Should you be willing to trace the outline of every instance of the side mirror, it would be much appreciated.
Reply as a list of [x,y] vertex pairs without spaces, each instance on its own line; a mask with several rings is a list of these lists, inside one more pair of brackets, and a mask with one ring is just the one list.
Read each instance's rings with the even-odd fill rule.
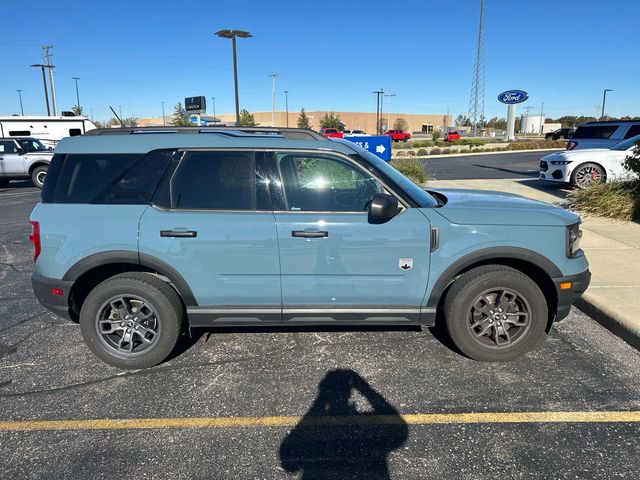
[[16,153],[19,155],[23,155],[26,154],[26,151],[22,148],[17,147],[16,149]]
[[369,208],[368,219],[370,223],[383,223],[391,219],[398,213],[399,207],[398,202],[396,198],[388,194],[378,193],[372,199]]

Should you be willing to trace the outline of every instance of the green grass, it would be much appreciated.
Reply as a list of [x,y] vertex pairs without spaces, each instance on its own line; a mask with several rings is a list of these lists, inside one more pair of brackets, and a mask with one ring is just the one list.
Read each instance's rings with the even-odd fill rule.
[[583,189],[576,190],[570,194],[569,198],[574,207],[582,213],[603,217],[627,221],[636,220],[640,220],[640,179],[635,181],[617,182],[590,185]]

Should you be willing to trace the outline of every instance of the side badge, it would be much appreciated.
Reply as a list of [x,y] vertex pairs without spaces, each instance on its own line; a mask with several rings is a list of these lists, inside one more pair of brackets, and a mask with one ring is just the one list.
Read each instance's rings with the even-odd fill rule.
[[399,268],[406,271],[412,268],[413,266],[413,258],[400,258],[399,261]]

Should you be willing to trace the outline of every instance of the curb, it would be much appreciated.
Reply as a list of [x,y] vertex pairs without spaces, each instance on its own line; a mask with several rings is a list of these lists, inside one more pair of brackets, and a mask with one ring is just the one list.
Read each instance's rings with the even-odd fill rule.
[[408,158],[427,159],[432,158],[455,157],[480,156],[483,155],[491,155],[519,153],[544,152],[558,151],[562,151],[565,149],[555,148],[549,149],[540,149],[518,150],[505,151],[485,152],[463,153],[450,154],[446,154],[419,156],[407,156],[399,157],[395,156],[391,159],[392,161],[401,158]]
[[635,349],[640,350],[640,334],[630,328],[622,322],[615,318],[615,314],[606,311],[595,303],[590,301],[582,296],[574,303],[574,306],[595,320],[601,325],[615,335],[619,337]]

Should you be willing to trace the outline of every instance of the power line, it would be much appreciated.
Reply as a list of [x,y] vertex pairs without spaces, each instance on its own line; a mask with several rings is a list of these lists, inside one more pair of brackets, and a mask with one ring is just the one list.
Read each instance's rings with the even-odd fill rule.
[[475,59],[473,71],[472,84],[469,108],[469,118],[471,122],[473,130],[473,135],[477,136],[478,123],[484,119],[484,32],[485,0],[480,0],[480,16]]

